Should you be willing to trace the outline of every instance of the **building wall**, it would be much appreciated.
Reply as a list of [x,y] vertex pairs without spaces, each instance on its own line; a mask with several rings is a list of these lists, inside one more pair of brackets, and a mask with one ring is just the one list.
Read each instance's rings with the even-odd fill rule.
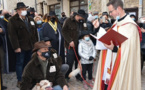
[[12,12],[16,7],[17,0],[3,0],[4,2],[4,9],[7,9],[8,11]]
[[[92,3],[92,7],[91,9],[92,10],[88,9],[90,13],[91,12],[95,12],[96,11],[101,12],[108,11],[106,4],[110,1],[108,0],[88,0],[88,2],[91,1]],[[124,8],[130,8],[139,7],[139,0],[123,0],[124,4]],[[143,0],[143,13],[142,13],[145,17],[145,0]],[[89,8],[89,4],[88,7]]]
[[37,2],[36,7],[37,5],[37,12],[38,14],[42,14],[42,9],[40,8],[42,8],[40,4],[41,2],[42,4],[43,0],[37,0],[36,4]]
[[[60,3],[61,7],[61,11],[66,13],[67,16],[71,15],[70,14],[70,6],[69,2],[71,1],[67,0],[62,0],[62,2],[55,0],[45,0],[47,4],[48,5],[44,5],[43,9],[44,7],[44,13],[48,13],[49,11],[49,6],[52,5]],[[42,0],[37,0],[37,12],[41,14],[42,14],[42,12],[41,8],[40,3],[44,1]]]
[[[101,12],[108,11],[106,4],[110,1],[108,0],[88,0],[88,2],[91,1],[91,9],[89,9],[89,2],[88,5],[88,12],[95,12],[96,11]],[[59,2],[56,0],[45,0],[47,1],[47,5],[43,6],[45,7],[45,11],[44,9],[45,12],[49,12],[49,5],[54,5],[52,4],[60,3],[63,7],[62,6],[62,11],[64,11],[68,17],[70,14],[70,2],[69,4],[70,0],[62,0],[63,2],[63,4],[61,4],[60,0]],[[124,4],[124,8],[130,8],[139,7],[139,0],[123,0]],[[145,0],[143,0],[143,15],[145,15]],[[37,5],[37,9],[39,13],[40,12],[39,7],[39,5]],[[39,2],[40,1],[44,1],[42,0],[36,0]]]
[[[92,1],[92,9],[88,11],[91,12],[97,11],[101,12],[108,11],[106,4],[110,1],[108,0],[89,0],[87,1]],[[129,8],[138,7],[139,5],[139,0],[123,0],[124,2],[124,8]],[[142,1],[145,2],[145,0]],[[145,5],[144,4],[144,6],[145,6]]]
[[108,11],[107,4],[109,1],[110,0],[102,0],[102,2],[101,6],[102,4],[101,9],[102,7],[101,11],[105,12]]
[[143,16],[145,16],[145,0],[143,0]]
[[48,9],[44,12],[49,12],[49,6],[52,5],[59,3],[62,3],[60,1],[54,0],[47,0],[47,5],[46,9]]
[[[15,9],[17,4],[18,0],[4,0],[4,4],[5,8],[3,9],[6,9],[11,12]],[[26,6],[33,7],[35,8],[35,0],[31,0],[31,3],[30,0],[20,0],[20,1],[25,3]]]
[[124,0],[124,8],[128,8],[139,7],[139,0]]
[[47,5],[54,5],[52,4],[60,3],[60,1],[54,0],[47,0]]
[[[99,12],[103,12],[108,11],[107,6],[106,6],[109,1],[110,0],[87,0],[89,1],[87,2],[92,1],[91,5],[92,3],[92,9],[90,10],[88,9],[89,12],[97,12],[95,11]],[[89,8],[89,5],[88,6]]]
[[21,2],[24,2],[26,6],[33,7],[35,8],[35,0],[30,0],[32,1],[28,0],[21,0]]
[[42,9],[40,8],[42,8],[40,4],[41,3],[44,1],[46,2],[46,6],[43,2],[43,6],[44,14],[45,14],[49,12],[49,6],[52,5],[59,3],[61,3],[59,1],[55,0],[37,0],[37,12],[41,14],[42,14]]
[[4,9],[3,8],[3,2],[4,1],[0,0],[0,10]]
[[69,17],[70,15],[70,1],[68,0],[63,0],[63,7],[62,8],[64,13],[65,11],[66,16]]
[[41,5],[39,4],[37,4],[37,12],[38,14],[42,14],[42,12]]

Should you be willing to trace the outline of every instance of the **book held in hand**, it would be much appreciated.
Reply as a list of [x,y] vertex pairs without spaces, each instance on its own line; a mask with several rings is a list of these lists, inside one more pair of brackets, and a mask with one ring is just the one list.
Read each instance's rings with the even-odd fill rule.
[[114,42],[112,43],[116,46],[121,45],[124,41],[128,39],[128,38],[117,32],[113,30],[111,30],[109,31],[98,40],[108,45],[112,44],[109,42],[112,41]]

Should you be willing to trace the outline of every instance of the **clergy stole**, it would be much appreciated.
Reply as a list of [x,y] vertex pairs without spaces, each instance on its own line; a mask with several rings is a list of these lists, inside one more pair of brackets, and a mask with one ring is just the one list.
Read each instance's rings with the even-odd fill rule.
[[[61,37],[61,33],[57,27],[57,23],[56,20],[54,24],[49,20],[48,22],[50,26],[51,26],[55,33],[56,34],[59,34],[59,48],[58,55],[60,55],[61,45],[61,40],[62,42],[61,38],[62,39]],[[58,33],[57,32],[58,30]]]
[[55,21],[54,25],[49,19],[49,22],[48,22],[55,32],[56,35],[57,33],[57,22]]
[[[101,73],[102,78],[101,76],[101,80],[102,80],[103,80],[105,84],[109,85],[110,78],[112,77],[112,74],[114,70],[113,69],[114,65],[116,65],[116,62],[117,64],[120,60],[121,59],[117,57],[121,55],[116,55],[118,54],[122,54],[120,53],[121,51],[121,47],[118,51],[118,53],[114,53],[110,50],[109,49],[105,50],[103,50],[102,56],[103,56],[102,60],[103,59],[102,65],[103,63]],[[112,26],[108,31],[113,30],[118,31],[118,28],[120,27],[116,26],[116,24]],[[102,84],[104,83],[101,83],[101,87],[104,88],[102,87],[103,85]],[[118,69],[116,68],[115,68],[116,70]],[[118,63],[117,66],[118,68]],[[114,72],[115,73],[118,71]],[[100,83],[101,82],[103,81],[100,81]]]

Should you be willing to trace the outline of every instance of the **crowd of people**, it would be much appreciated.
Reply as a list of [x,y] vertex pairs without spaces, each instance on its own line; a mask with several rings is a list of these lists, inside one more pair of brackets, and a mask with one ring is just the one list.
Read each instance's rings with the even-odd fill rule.
[[[76,70],[79,66],[80,72],[75,74],[76,80],[83,81],[84,89],[88,90],[89,87],[95,90],[141,90],[141,68],[143,68],[143,63],[145,59],[145,17],[142,17],[138,20],[135,15],[129,15],[124,11],[123,6],[123,2],[120,0],[111,0],[107,5],[109,12],[105,12],[101,13],[97,12],[91,12],[87,13],[81,9],[76,12],[72,12],[70,17],[67,17],[63,11],[61,14],[62,18],[58,18],[55,12],[51,11],[43,16],[43,15],[37,13],[34,8],[26,6],[23,2],[18,2],[15,9],[16,12],[11,13],[6,10],[0,10],[0,53],[1,75],[1,80],[2,90],[8,88],[2,85],[2,73],[16,72],[17,78],[17,87],[21,90],[29,90],[36,86],[42,80],[47,80],[52,83],[48,88],[52,87],[55,90],[69,90],[70,73],[73,72],[73,66],[75,61],[75,68]],[[115,30],[123,35],[128,38],[125,42],[118,46],[114,45],[113,41],[110,41],[110,45],[103,43],[106,49],[97,49],[98,47],[97,43],[99,42],[94,36],[98,37],[104,29],[105,34],[111,30]],[[96,59],[100,52],[100,56],[96,73],[96,77],[93,77],[93,64]],[[140,59],[143,62],[140,66]],[[88,74],[85,73],[88,72]]]

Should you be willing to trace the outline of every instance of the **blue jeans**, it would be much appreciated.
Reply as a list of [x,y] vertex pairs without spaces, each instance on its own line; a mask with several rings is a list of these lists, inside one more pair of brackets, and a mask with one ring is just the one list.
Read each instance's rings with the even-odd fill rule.
[[53,87],[53,90],[63,90],[60,85],[57,85]]
[[30,60],[31,58],[31,54],[32,54],[31,50],[27,51],[21,51],[21,53],[16,53],[16,60],[17,58],[16,63],[16,72],[18,81],[21,81],[22,75],[24,68]]

